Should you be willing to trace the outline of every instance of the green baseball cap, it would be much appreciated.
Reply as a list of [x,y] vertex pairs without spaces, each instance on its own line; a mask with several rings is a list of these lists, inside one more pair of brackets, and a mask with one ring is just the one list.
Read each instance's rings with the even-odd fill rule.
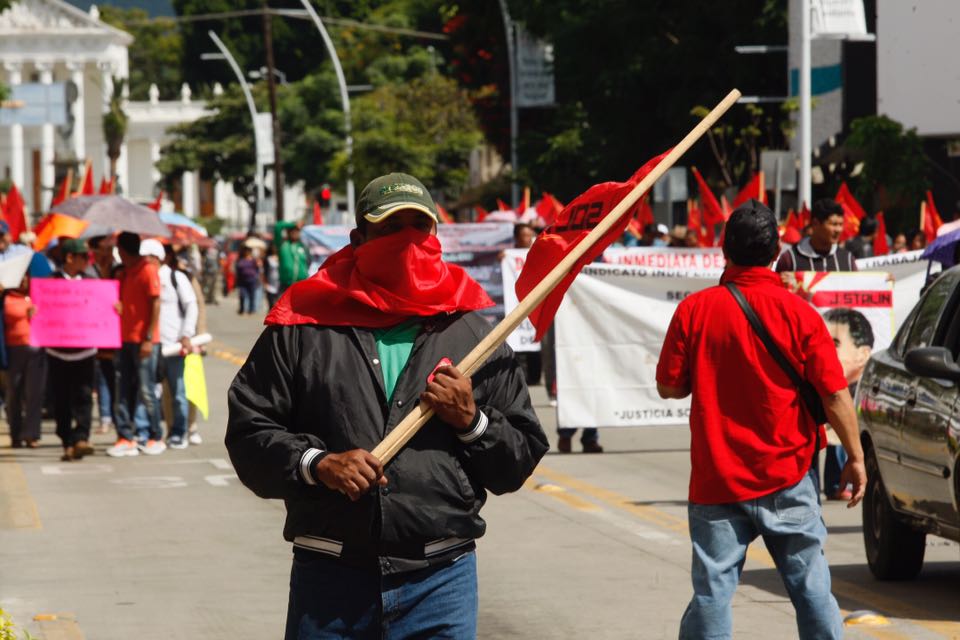
[[401,173],[391,173],[372,180],[361,192],[356,207],[356,219],[359,226],[361,218],[373,224],[382,222],[395,212],[406,209],[417,210],[427,215],[435,222],[439,223],[439,215],[435,204],[429,192],[419,180],[407,174]]
[[72,238],[67,238],[60,243],[63,253],[68,254],[86,254],[89,250],[86,241],[82,239]]

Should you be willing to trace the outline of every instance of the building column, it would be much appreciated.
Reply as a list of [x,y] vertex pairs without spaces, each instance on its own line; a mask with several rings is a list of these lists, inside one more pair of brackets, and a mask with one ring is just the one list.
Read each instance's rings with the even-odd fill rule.
[[152,137],[149,142],[150,148],[151,178],[152,186],[154,187],[160,183],[162,177],[160,172],[157,168],[157,164],[161,157],[161,146],[160,141]]
[[[42,126],[41,167],[41,200],[37,209],[44,211],[48,208],[48,204],[52,198],[52,194],[55,187],[55,171],[54,162],[55,156],[54,127],[53,123],[47,123]],[[35,67],[39,74],[40,83],[47,85],[53,84],[53,63],[48,62],[35,63]]]
[[181,195],[182,213],[187,217],[192,218],[196,217],[197,213],[198,188],[197,173],[192,171],[182,173],[181,184]]
[[[21,191],[25,191],[24,139],[23,132],[23,125],[15,124],[10,126],[11,154],[10,164],[11,168],[11,179]],[[7,72],[8,77],[7,81],[10,86],[19,85],[22,81],[22,64],[9,62],[4,64],[4,68]]]
[[70,78],[77,89],[77,98],[73,108],[74,122],[72,138],[74,153],[77,161],[82,163],[86,159],[85,136],[85,79],[84,70],[85,64],[81,62],[67,64],[67,68],[70,72]]

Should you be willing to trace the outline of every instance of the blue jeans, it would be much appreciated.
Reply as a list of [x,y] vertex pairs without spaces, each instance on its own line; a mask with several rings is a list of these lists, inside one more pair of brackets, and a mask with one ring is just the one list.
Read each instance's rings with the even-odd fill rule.
[[847,487],[840,487],[840,478],[841,472],[847,460],[847,455],[843,447],[838,445],[827,445],[825,449],[825,458],[823,478],[824,495],[830,496]]
[[156,440],[162,440],[162,431],[160,425],[159,405],[155,393],[157,364],[160,354],[160,344],[153,344],[149,357],[140,358],[140,343],[123,342],[117,357],[119,373],[119,386],[115,420],[118,437],[129,440],[135,440],[134,421],[138,408],[142,404],[141,415],[145,417],[142,427],[137,429],[141,438]]
[[97,359],[96,364],[96,382],[99,410],[99,414],[101,422],[113,418],[113,404],[116,386],[116,372],[114,359]]
[[178,436],[185,439],[187,432],[187,428],[189,405],[186,395],[184,376],[184,369],[185,357],[177,355],[178,356],[166,356],[162,357],[164,372],[172,397],[172,423],[169,427],[168,437]]
[[681,639],[708,638],[732,638],[731,602],[743,569],[748,545],[758,536],[762,537],[776,565],[796,611],[800,639],[842,638],[842,622],[838,605],[831,592],[831,579],[823,548],[827,531],[822,519],[817,484],[812,473],[808,473],[797,484],[756,499],[733,503],[709,505],[690,503],[688,507],[689,528],[693,547],[692,576],[694,595],[683,616],[679,635]]
[[254,313],[257,307],[258,297],[257,293],[259,288],[255,285],[237,285],[239,300],[239,313]]
[[451,563],[406,573],[382,575],[375,569],[353,568],[322,556],[306,559],[295,556],[291,574],[290,591],[285,640],[324,640],[337,638],[398,640],[406,638],[432,638],[471,639],[476,637],[478,598],[475,552],[470,552]]

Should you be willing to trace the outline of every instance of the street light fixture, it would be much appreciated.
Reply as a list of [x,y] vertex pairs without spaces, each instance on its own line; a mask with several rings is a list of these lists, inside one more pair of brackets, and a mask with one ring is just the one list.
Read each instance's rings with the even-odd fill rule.
[[[258,70],[248,70],[248,77],[255,80],[259,80],[265,78],[267,74],[267,70],[266,67],[262,67]],[[287,83],[287,75],[282,71],[274,68],[273,74],[279,78],[281,84],[286,85]]]

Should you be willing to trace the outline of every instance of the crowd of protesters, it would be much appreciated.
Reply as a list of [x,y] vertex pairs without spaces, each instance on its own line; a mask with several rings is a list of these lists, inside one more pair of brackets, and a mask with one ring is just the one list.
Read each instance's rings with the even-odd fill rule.
[[[111,456],[159,455],[169,447],[179,449],[202,443],[193,405],[187,402],[184,378],[185,356],[198,350],[190,340],[206,330],[204,291],[200,283],[202,259],[196,246],[176,247],[126,232],[86,239],[61,238],[35,253],[19,286],[2,291],[2,337],[0,356],[6,415],[12,448],[37,448],[41,439],[41,421],[45,416],[53,419],[63,448],[62,461],[76,461],[95,452],[91,440],[95,404],[100,434],[116,431],[117,441],[104,452]],[[119,299],[114,310],[120,315],[121,346],[118,350],[92,347],[44,348],[30,345],[31,322],[38,310],[29,294],[32,278],[56,278],[70,281],[118,279]],[[28,251],[35,238],[30,232],[22,233],[14,245],[4,224],[0,225],[0,257]]]

